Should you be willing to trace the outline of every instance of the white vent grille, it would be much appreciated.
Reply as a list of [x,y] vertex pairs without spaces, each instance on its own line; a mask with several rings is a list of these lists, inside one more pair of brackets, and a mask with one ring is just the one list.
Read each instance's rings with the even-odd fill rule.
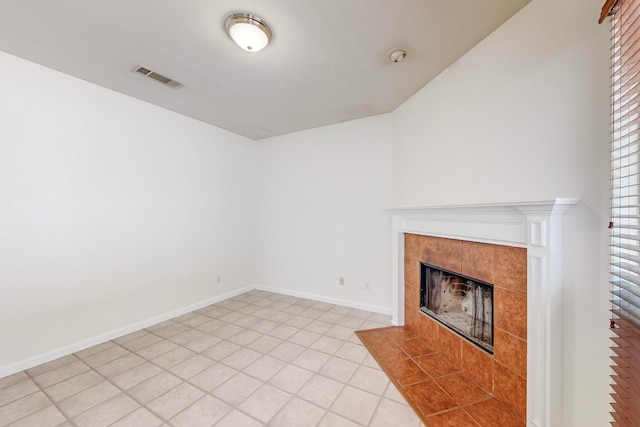
[[183,84],[146,68],[142,66],[138,65],[131,70],[135,72],[141,74],[162,84],[174,88],[179,88],[183,86]]

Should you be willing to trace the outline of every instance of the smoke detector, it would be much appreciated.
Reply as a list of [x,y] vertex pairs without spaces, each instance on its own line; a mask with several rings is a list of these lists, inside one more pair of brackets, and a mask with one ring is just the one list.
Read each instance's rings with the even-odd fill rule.
[[397,47],[392,49],[387,53],[388,55],[389,60],[393,63],[397,63],[401,62],[406,58],[407,54],[407,49],[403,47]]

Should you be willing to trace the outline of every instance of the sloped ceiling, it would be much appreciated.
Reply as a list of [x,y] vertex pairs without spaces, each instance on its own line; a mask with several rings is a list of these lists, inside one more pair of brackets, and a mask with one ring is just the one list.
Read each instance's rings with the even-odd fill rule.
[[[0,0],[0,50],[251,138],[258,139],[392,111],[526,5],[530,0],[244,0]],[[248,53],[237,47],[225,33],[223,23],[226,16],[235,11],[248,11],[264,18],[273,29],[273,42],[259,53]],[[183,83],[184,87],[177,89],[168,88],[130,71],[138,64]],[[389,50],[397,46],[407,47],[409,55],[405,61],[395,64],[388,59]]]

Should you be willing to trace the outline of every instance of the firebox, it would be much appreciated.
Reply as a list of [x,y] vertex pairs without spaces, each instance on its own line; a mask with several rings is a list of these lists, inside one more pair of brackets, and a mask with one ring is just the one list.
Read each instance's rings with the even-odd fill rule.
[[425,263],[421,263],[421,293],[420,302],[421,310],[442,324],[478,346],[493,354],[493,285],[464,275],[439,268]]

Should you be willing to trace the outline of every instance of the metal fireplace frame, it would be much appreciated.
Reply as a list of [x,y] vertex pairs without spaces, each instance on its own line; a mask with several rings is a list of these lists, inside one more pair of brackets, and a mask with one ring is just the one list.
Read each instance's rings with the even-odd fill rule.
[[439,267],[425,262],[421,262],[420,271],[420,310],[427,315],[441,324],[475,345],[492,354],[494,353],[494,308],[491,309],[491,345],[475,337],[468,334],[464,331],[452,324],[448,322],[442,317],[428,308],[428,298],[426,290],[427,281],[424,273],[426,269],[434,269],[458,277],[463,278],[486,287],[491,288],[491,301],[493,307],[493,291],[494,285],[481,280]]

